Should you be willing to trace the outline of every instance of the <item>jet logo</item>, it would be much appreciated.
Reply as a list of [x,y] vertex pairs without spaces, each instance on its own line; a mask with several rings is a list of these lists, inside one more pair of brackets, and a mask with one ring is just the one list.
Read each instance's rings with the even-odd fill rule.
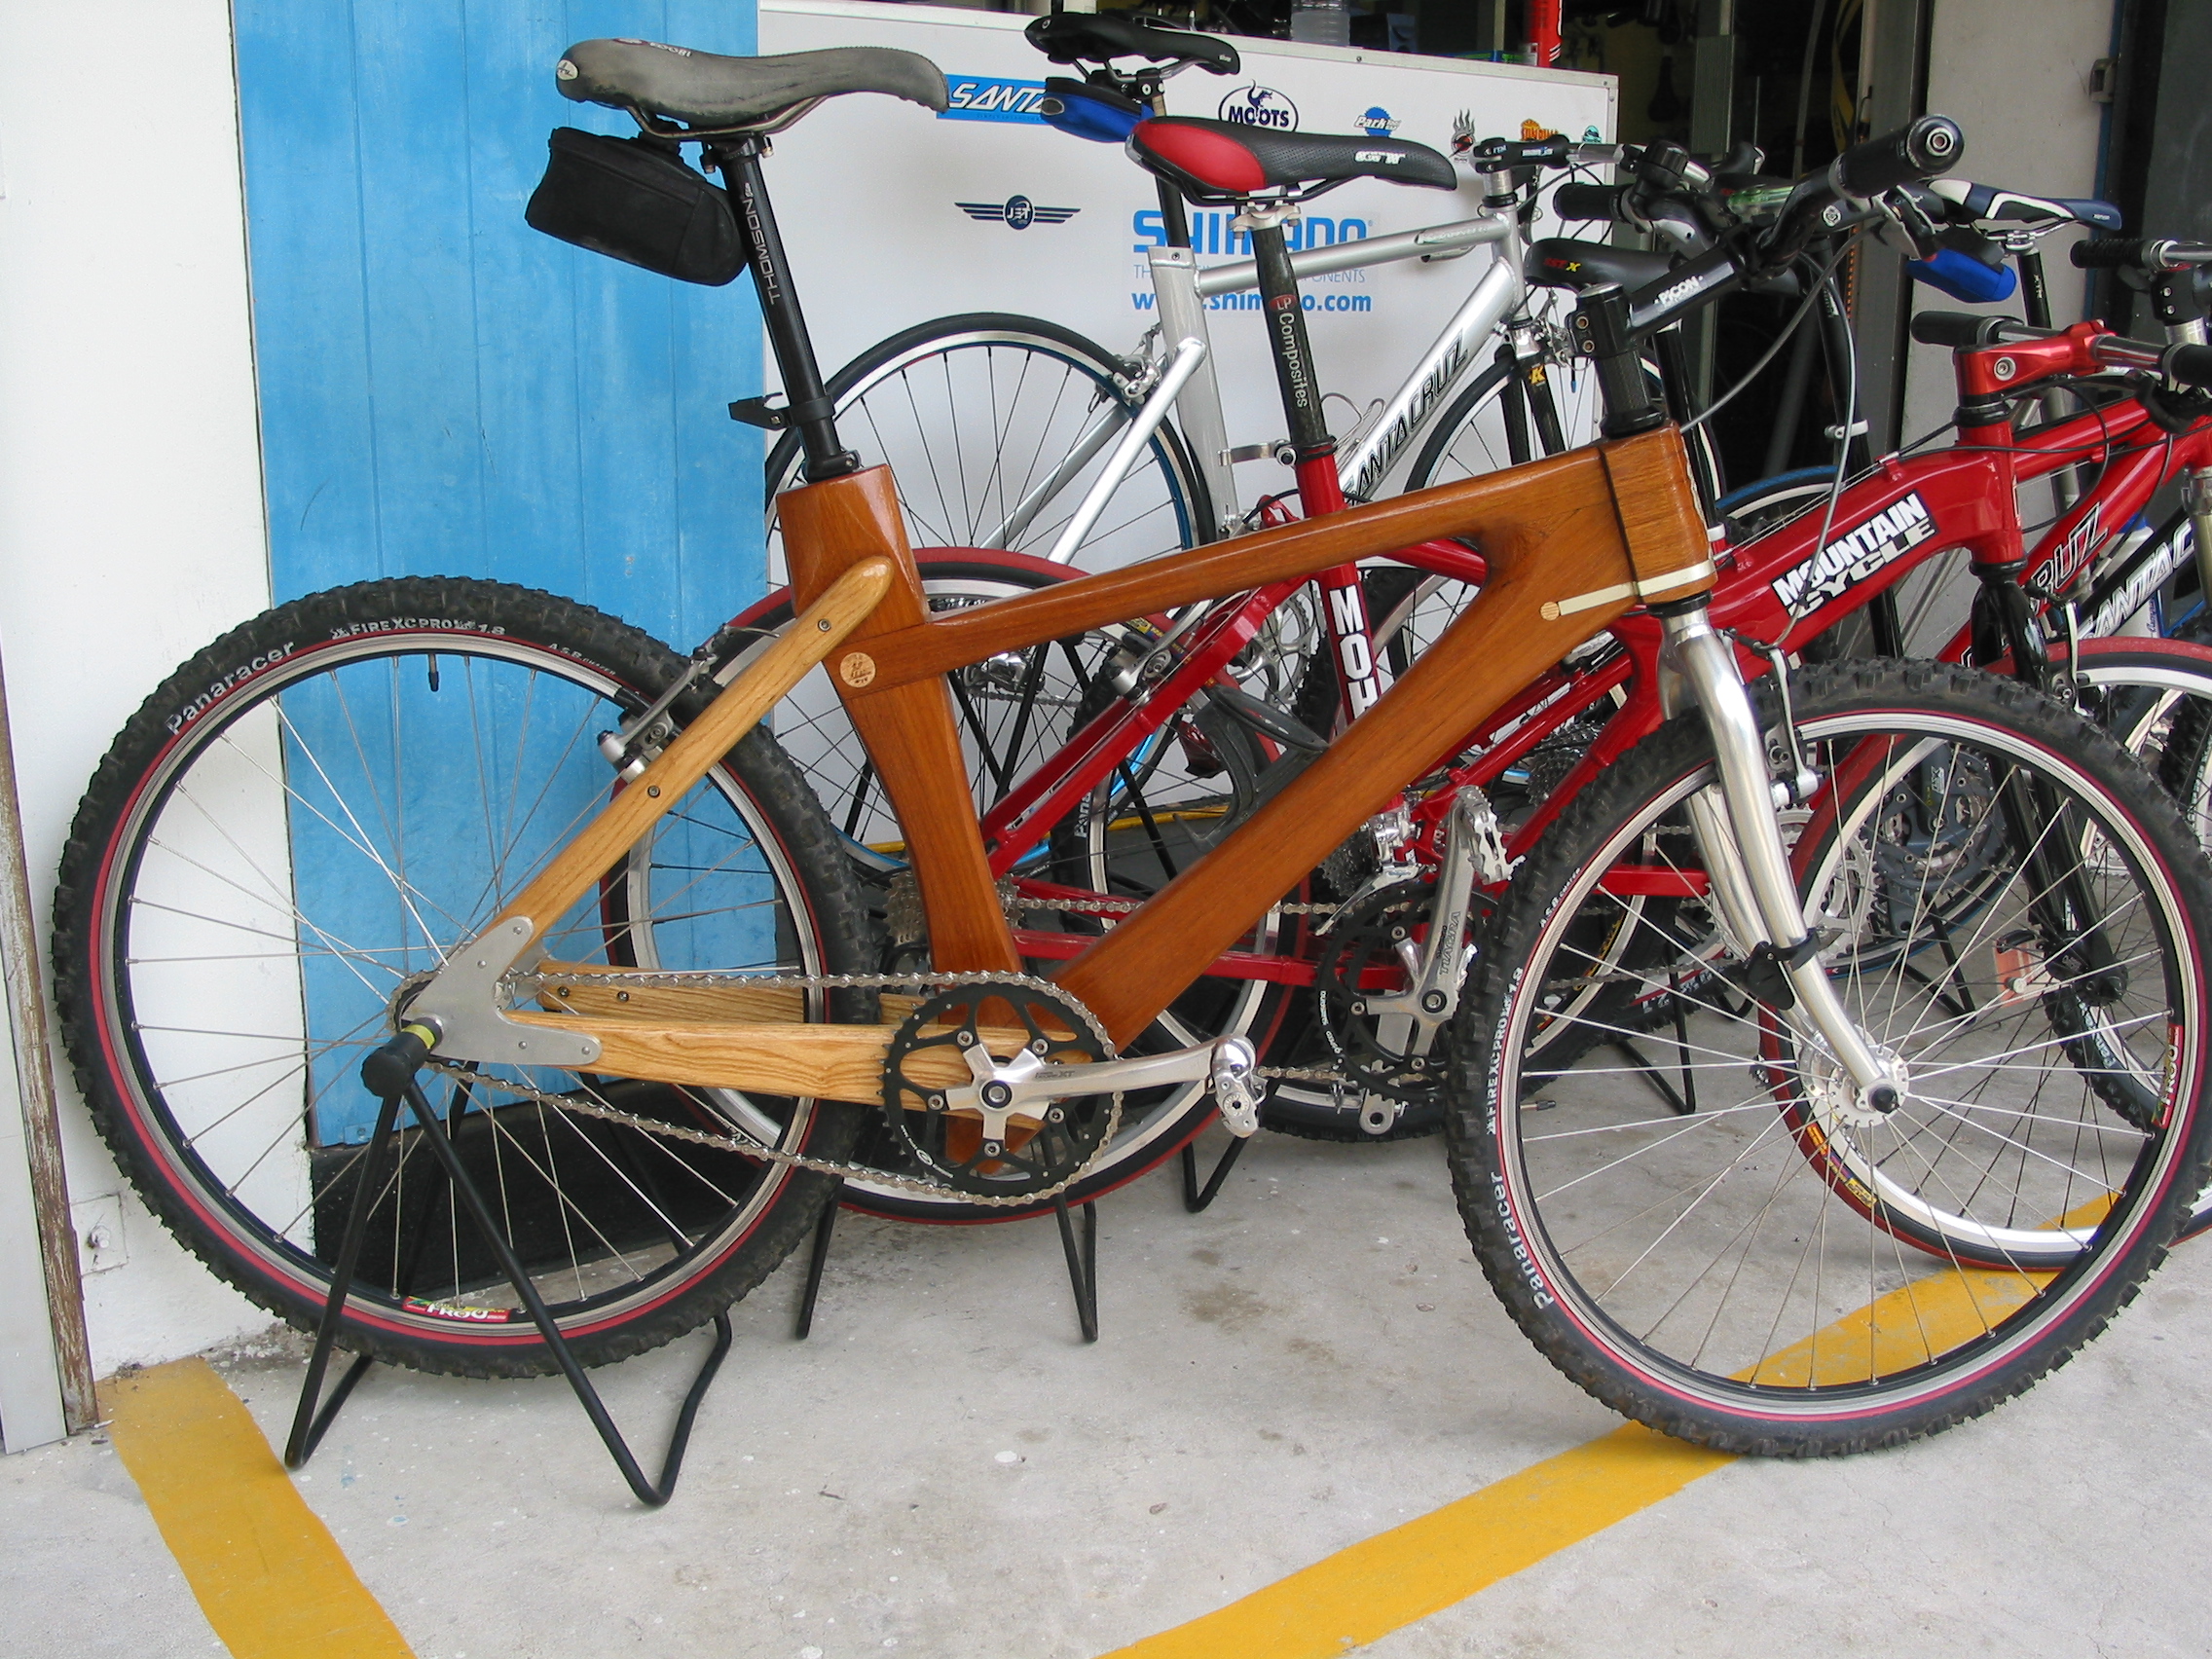
[[1065,222],[1080,212],[1079,208],[1037,205],[1029,198],[1016,194],[1002,203],[956,203],[957,206],[977,222],[1002,223],[1014,230],[1025,230],[1033,224],[1057,225]]

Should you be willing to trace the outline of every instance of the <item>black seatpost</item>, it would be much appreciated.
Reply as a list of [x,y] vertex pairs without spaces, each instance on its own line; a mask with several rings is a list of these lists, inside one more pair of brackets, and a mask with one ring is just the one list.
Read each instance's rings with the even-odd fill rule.
[[1335,442],[1327,428],[1300,297],[1280,223],[1256,224],[1249,231],[1271,348],[1296,460],[1302,463],[1334,454]]
[[786,406],[770,410],[762,399],[748,399],[730,406],[733,418],[773,429],[795,427],[800,434],[806,459],[803,476],[810,484],[859,471],[859,458],[841,446],[835,428],[833,404],[827,394],[760,170],[761,140],[748,137],[712,148],[747,246],[750,267],[786,392]]
[[1168,246],[1189,249],[1192,245],[1188,218],[1184,202],[1179,192],[1164,179],[1156,176],[1156,187]]
[[2052,326],[2048,290],[2041,248],[2030,243],[2014,249],[2014,261],[2022,298],[2025,322],[2034,327],[2047,329]]
[[1664,425],[1667,417],[1654,399],[1641,358],[1629,331],[1627,298],[1618,283],[1603,283],[1585,291],[1572,316],[1572,337],[1574,353],[1594,363],[1604,411],[1600,429],[1605,438],[1621,438]]
[[[1162,177],[1155,175],[1156,190],[1168,246],[1187,249],[1192,246],[1186,205],[1181,194]],[[1115,84],[1112,89],[1134,98],[1156,116],[1167,114],[1164,103],[1164,84],[1156,65],[1126,78],[1126,85]],[[1110,63],[1100,66],[1111,82],[1118,80]]]

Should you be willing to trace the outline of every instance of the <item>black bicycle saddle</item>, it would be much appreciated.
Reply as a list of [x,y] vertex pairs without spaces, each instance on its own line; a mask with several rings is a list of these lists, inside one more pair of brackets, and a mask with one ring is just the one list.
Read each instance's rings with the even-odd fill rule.
[[682,122],[704,130],[761,126],[811,100],[851,92],[878,92],[904,98],[940,112],[948,106],[944,75],[932,61],[914,53],[885,48],[841,48],[768,56],[720,55],[649,41],[619,38],[589,40],[570,47],[556,67],[556,84],[563,96]]
[[1632,293],[1669,273],[1674,264],[1665,253],[1627,249],[1590,240],[1554,238],[1531,241],[1525,258],[1525,277],[1531,284],[1579,291],[1609,281]]
[[1157,63],[1188,59],[1215,74],[1237,73],[1241,60],[1235,47],[1219,37],[1170,30],[1145,21],[1099,14],[1060,13],[1038,17],[1023,31],[1029,42],[1055,63],[1105,62],[1117,56],[1139,55]]

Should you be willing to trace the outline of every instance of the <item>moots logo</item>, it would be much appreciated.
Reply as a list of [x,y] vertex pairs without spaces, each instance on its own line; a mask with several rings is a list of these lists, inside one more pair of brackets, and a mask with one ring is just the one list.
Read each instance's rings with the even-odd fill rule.
[[1232,91],[1223,97],[1218,109],[1219,119],[1230,123],[1278,130],[1295,130],[1299,125],[1298,110],[1290,98],[1274,89],[1254,85],[1248,85]]
[[1013,230],[1025,230],[1033,224],[1057,225],[1066,222],[1079,212],[1080,208],[1038,205],[1025,196],[1014,195],[1003,203],[955,203],[972,218],[980,222],[1003,223]]
[[1394,132],[1401,123],[1399,119],[1392,116],[1383,108],[1377,106],[1369,108],[1354,121],[1357,130],[1379,137],[1385,137]]

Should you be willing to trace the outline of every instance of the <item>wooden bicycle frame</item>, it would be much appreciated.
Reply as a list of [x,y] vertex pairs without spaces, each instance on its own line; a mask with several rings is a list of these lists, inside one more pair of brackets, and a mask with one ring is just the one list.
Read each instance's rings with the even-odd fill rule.
[[809,603],[857,561],[889,556],[901,573],[892,593],[833,660],[833,681],[902,824],[940,970],[1018,972],[1021,960],[998,901],[941,675],[965,665],[1142,614],[1242,592],[1444,536],[1477,537],[1491,575],[1480,596],[1381,700],[1273,800],[1063,969],[1057,981],[1100,1018],[1117,1045],[1130,1040],[1309,869],[1433,760],[1451,736],[1498,707],[1530,678],[1646,598],[1684,598],[1712,584],[1705,530],[1677,435],[1664,430],[933,618],[928,615],[887,472],[878,468],[779,498],[796,600]]
[[[800,617],[779,645],[727,686],[687,734],[653,762],[529,885],[483,939],[526,920],[540,931],[705,775],[725,744],[823,660],[902,824],[940,971],[1022,972],[972,801],[945,674],[987,658],[1160,610],[1234,595],[1445,536],[1476,538],[1491,576],[1479,596],[1380,701],[1272,801],[1068,965],[1056,980],[1124,1045],[1333,848],[1530,679],[1645,600],[1692,599],[1713,585],[1709,542],[1677,435],[1664,429],[933,618],[928,611],[888,469],[877,467],[785,494],[778,502]],[[594,1071],[698,1086],[878,1101],[887,1028],[793,1023],[800,1010],[744,992],[639,986],[618,1014],[604,995],[505,1014],[509,1024],[560,1030],[600,1044]]]

